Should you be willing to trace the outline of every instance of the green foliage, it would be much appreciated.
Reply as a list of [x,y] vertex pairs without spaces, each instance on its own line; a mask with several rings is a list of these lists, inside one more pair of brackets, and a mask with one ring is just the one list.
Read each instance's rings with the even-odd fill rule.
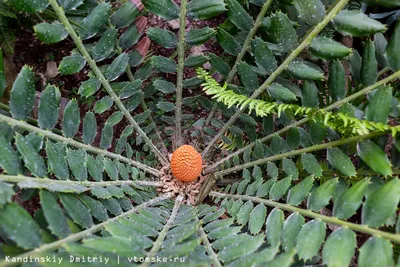
[[[400,127],[396,126],[391,126],[378,121],[377,123],[372,118],[367,116],[370,120],[361,120],[355,117],[351,117],[344,113],[340,112],[336,113],[310,107],[302,101],[304,107],[292,104],[284,104],[276,102],[268,102],[261,100],[255,100],[240,94],[235,93],[233,90],[227,90],[227,84],[221,87],[207,72],[202,69],[197,69],[198,77],[206,81],[202,84],[204,92],[208,95],[212,95],[214,99],[225,104],[229,107],[236,106],[241,109],[247,106],[250,114],[254,109],[256,115],[263,117],[273,115],[280,117],[282,113],[289,111],[296,115],[309,117],[315,122],[320,122],[329,127],[345,135],[352,135],[367,134],[373,131],[390,131],[395,136]],[[273,84],[269,87],[268,91],[272,98],[282,101],[292,101],[297,98],[290,90],[278,84]],[[376,100],[379,106],[375,110],[373,102],[369,106],[369,110],[374,109],[371,113],[376,116],[386,110],[381,107],[389,107],[387,101],[383,100],[386,104],[382,105],[381,100]],[[377,90],[376,98],[380,98],[384,91],[390,92],[391,87],[383,87]],[[310,99],[316,100],[317,94]]]
[[[180,1],[180,5],[168,0],[125,1],[111,4],[103,1],[59,0],[39,1],[7,0],[7,10],[40,14],[43,21],[33,27],[39,41],[51,44],[71,39],[77,46],[58,64],[60,75],[78,74],[84,78],[65,106],[61,105],[66,90],[51,80],[38,93],[39,83],[32,68],[23,66],[10,92],[9,104],[0,104],[0,236],[3,243],[0,247],[0,255],[57,256],[62,257],[108,255],[112,264],[130,265],[131,257],[152,257],[183,258],[185,262],[172,262],[173,266],[299,266],[309,265],[348,266],[356,260],[360,266],[394,266],[398,262],[395,244],[400,243],[398,209],[400,199],[398,118],[400,113],[396,80],[400,77],[398,70],[399,23],[389,28],[358,5],[347,1],[265,1],[205,0]],[[180,143],[179,139],[195,144],[207,164],[202,171],[206,178],[196,197],[197,205],[187,205],[179,191],[160,179],[169,165],[168,156]],[[143,9],[165,20],[179,19],[179,33],[165,28],[146,27]],[[361,1],[376,10],[398,6],[396,1]],[[37,210],[32,215],[15,201],[29,200],[37,204]],[[3,57],[0,52],[0,89],[2,97],[6,84]],[[186,17],[195,20],[215,19],[220,24],[192,22],[195,27],[186,26]],[[343,46],[337,33],[352,36],[353,47]],[[149,52],[150,40],[167,49],[168,53],[160,53],[157,48]],[[213,46],[222,48],[202,53],[203,49]],[[192,77],[190,68],[198,68],[196,77]],[[168,188],[177,194],[159,193]],[[209,204],[200,204],[207,195]]]

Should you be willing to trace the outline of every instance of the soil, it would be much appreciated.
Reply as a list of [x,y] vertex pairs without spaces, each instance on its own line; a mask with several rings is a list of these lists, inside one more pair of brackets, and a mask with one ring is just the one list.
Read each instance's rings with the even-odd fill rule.
[[[25,65],[32,67],[34,72],[37,74],[41,73],[46,74],[47,64],[48,61],[55,61],[58,65],[64,57],[70,55],[71,50],[75,48],[75,44],[68,38],[61,42],[54,44],[47,44],[43,43],[35,37],[33,32],[29,29],[21,28],[17,36],[13,61],[18,71]],[[87,67],[77,74],[62,76],[64,75],[59,75],[48,81],[59,86],[62,96],[66,97],[70,96],[72,90],[78,88],[80,83],[85,80],[89,69]],[[40,86],[40,83],[36,84]]]

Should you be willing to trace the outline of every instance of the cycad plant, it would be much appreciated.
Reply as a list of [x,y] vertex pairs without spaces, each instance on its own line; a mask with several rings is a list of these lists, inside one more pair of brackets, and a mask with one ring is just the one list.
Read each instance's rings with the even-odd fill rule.
[[[291,1],[255,0],[246,1],[234,0],[141,0],[114,1],[72,0],[5,0],[14,11],[37,14],[44,21],[34,26],[36,37],[44,43],[57,43],[69,38],[77,47],[58,64],[59,75],[68,75],[87,70],[87,79],[81,83],[75,99],[70,99],[65,108],[60,108],[61,93],[56,84],[48,84],[38,95],[34,71],[28,65],[22,68],[11,90],[9,103],[0,105],[0,266],[110,265],[175,266],[397,266],[400,240],[400,221],[397,210],[400,198],[400,141],[398,137],[400,57],[400,21],[389,26],[367,16],[372,9],[375,13],[394,10],[400,6],[400,0],[295,0]],[[147,27],[147,15],[180,24],[177,33],[165,28]],[[0,52],[0,93],[6,87]],[[218,44],[221,52],[207,52],[207,47]],[[160,46],[171,52],[169,57],[158,54]],[[221,21],[215,28],[207,26],[206,20]],[[23,209],[25,201],[35,209]]]

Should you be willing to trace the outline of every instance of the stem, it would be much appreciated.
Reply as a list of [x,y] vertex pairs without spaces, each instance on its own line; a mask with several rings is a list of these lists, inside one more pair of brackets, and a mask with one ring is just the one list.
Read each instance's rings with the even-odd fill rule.
[[[320,177],[342,177],[347,178],[349,177],[335,170],[328,170],[326,171],[322,171],[322,176]],[[232,184],[236,182],[239,182],[243,180],[243,178],[227,178],[225,179],[220,179],[218,182],[218,186]],[[372,170],[357,170],[357,178],[361,176],[382,176],[382,175]],[[305,177],[310,176],[310,174],[306,172],[301,172],[297,175],[299,175],[299,177]],[[400,175],[400,169],[392,169],[393,176],[394,175]],[[280,172],[278,177],[283,178],[287,176],[287,175],[281,172]],[[357,179],[351,178],[352,181],[357,181]]]
[[[343,7],[347,4],[348,0],[338,0],[337,2],[330,11],[325,18],[310,31],[299,45],[283,62],[268,78],[251,96],[250,99],[255,99],[267,89],[273,82],[289,65],[310,43],[337,14]],[[207,155],[210,150],[214,145],[220,138],[239,117],[244,111],[248,104],[245,104],[243,108],[235,112],[231,117],[219,131],[210,142],[207,146],[202,153],[203,158]]]
[[138,124],[133,118],[129,111],[125,107],[122,102],[112,89],[108,81],[97,66],[95,61],[91,57],[89,53],[86,49],[82,41],[73,28],[69,22],[62,8],[58,4],[56,0],[49,0],[50,4],[76,45],[78,49],[89,65],[96,76],[101,82],[104,88],[108,93],[121,111],[138,133],[142,137],[145,142],[156,155],[160,161],[164,165],[169,165],[168,161],[162,153],[158,150]]
[[[32,257],[41,255],[44,252],[49,251],[53,251],[71,242],[79,241],[85,237],[97,232],[105,227],[110,223],[118,221],[122,218],[130,215],[145,207],[147,207],[171,197],[170,193],[158,197],[137,206],[130,210],[106,221],[102,223],[93,226],[85,230],[71,235],[65,238],[52,243],[46,244],[39,247],[31,251],[15,256],[16,258],[20,258],[32,256]],[[19,265],[19,262],[7,262],[4,260],[0,262],[0,266],[10,266]]]
[[56,134],[50,131],[39,128],[31,125],[25,122],[13,119],[4,115],[0,114],[0,121],[3,121],[14,127],[16,127],[32,132],[38,133],[38,134],[53,140],[64,143],[76,148],[85,150],[92,153],[102,155],[111,158],[119,160],[119,161],[127,163],[140,169],[156,176],[161,176],[162,172],[139,162],[133,160],[111,152],[76,141],[70,138],[67,138]]
[[298,208],[290,205],[277,202],[260,198],[243,195],[237,195],[221,193],[213,191],[210,194],[210,196],[226,198],[240,199],[245,200],[249,200],[256,203],[262,203],[268,206],[277,207],[283,210],[294,212],[296,212],[302,215],[312,218],[319,219],[324,222],[333,224],[348,228],[353,230],[371,235],[376,236],[382,237],[396,243],[400,243],[400,235],[398,234],[389,233],[368,227],[367,225],[361,225],[341,220],[336,218],[323,215],[313,212],[309,210]]
[[[247,36],[240,52],[237,57],[233,66],[229,73],[227,78],[226,81],[227,84],[231,83],[237,70],[237,66],[243,58],[246,53],[247,52],[251,42],[262,22],[262,21],[266,14],[269,8],[273,1],[274,0],[267,0],[264,4],[260,11],[259,15],[258,15],[254,24]],[[210,113],[205,122],[205,126],[208,126],[213,118],[216,112],[217,108],[217,103],[215,103]],[[198,148],[200,144],[201,140],[201,138],[200,138],[196,145],[196,148]]]
[[[400,77],[400,70],[391,75],[379,81],[374,84],[363,89],[347,97],[335,102],[323,109],[325,111],[331,111],[337,108],[343,104],[348,103],[362,95],[366,94],[377,88],[390,82]],[[291,128],[300,126],[306,123],[311,119],[308,118],[304,118],[299,120],[275,132],[258,140],[263,143],[271,139],[275,136],[280,135],[286,132]],[[253,142],[240,149],[233,153],[232,153],[218,161],[208,168],[210,170],[215,169],[226,161],[237,155],[244,153],[247,149],[251,149],[255,146],[255,142]]]
[[[251,167],[278,160],[285,158],[291,157],[302,154],[320,150],[332,147],[335,147],[360,140],[366,139],[370,139],[370,138],[387,134],[387,132],[374,132],[369,134],[350,137],[345,139],[329,142],[308,147],[288,152],[257,160],[240,165],[235,166],[215,173],[217,179],[221,177],[230,173],[235,172]],[[206,169],[205,172],[209,171],[209,169]]]
[[378,77],[382,77],[381,76],[391,70],[390,69],[389,67],[385,67],[385,68],[378,72]]
[[[38,121],[32,117],[27,117],[25,120],[30,124],[36,126],[38,126]],[[10,112],[10,107],[7,105],[1,102],[0,103],[0,109],[1,109],[5,111]],[[57,134],[63,135],[62,131],[56,128],[52,128],[51,131]],[[78,141],[79,139],[78,140],[75,136],[74,139]]]
[[[159,250],[161,247],[162,243],[165,238],[167,233],[172,226],[178,213],[178,210],[182,202],[183,198],[182,196],[178,196],[175,201],[173,209],[170,217],[169,218],[162,231],[160,232],[158,237],[149,253],[147,255],[148,258],[153,258]],[[144,262],[141,266],[146,267],[144,266],[149,266],[150,262]]]
[[212,188],[215,184],[217,180],[215,176],[216,175],[210,174],[203,183],[200,188],[200,191],[197,197],[195,205],[200,205],[212,189]]
[[[40,177],[41,178],[35,177],[24,176],[18,175],[6,175],[0,174],[0,180],[7,182],[16,183],[34,181],[35,183],[42,184],[45,188],[47,184],[48,185],[52,184],[67,185],[71,185],[75,186],[76,185],[88,187],[85,191],[89,191],[92,187],[101,186],[106,186],[113,185],[118,186],[122,185],[143,186],[150,186],[159,187],[163,185],[163,182],[149,181],[128,180],[110,181],[100,181],[102,182],[85,181],[60,180],[51,179]],[[43,187],[37,186],[41,188]]]
[[213,262],[213,266],[218,267],[222,267],[222,265],[219,260],[217,255],[214,251],[211,244],[208,239],[208,237],[201,225],[198,231],[200,234],[202,241],[208,254],[211,258]]
[[181,2],[179,23],[179,41],[177,49],[178,53],[177,79],[176,103],[175,106],[175,135],[174,150],[181,146],[182,142],[181,128],[182,112],[182,100],[183,78],[184,64],[185,42],[186,15],[187,0],[182,0]]

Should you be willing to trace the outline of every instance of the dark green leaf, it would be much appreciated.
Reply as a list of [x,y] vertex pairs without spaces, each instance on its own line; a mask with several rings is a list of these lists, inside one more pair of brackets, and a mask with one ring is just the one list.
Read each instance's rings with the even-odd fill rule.
[[307,196],[311,190],[314,180],[313,176],[309,176],[293,187],[290,190],[287,197],[287,203],[293,206],[298,206]]
[[228,262],[233,260],[239,257],[244,255],[248,255],[254,253],[262,244],[264,240],[265,235],[258,235],[248,240],[247,239],[241,240],[225,248],[218,252],[218,257],[224,262]]
[[30,67],[24,66],[21,70],[13,84],[10,97],[10,110],[12,117],[16,119],[21,120],[25,119],[31,112],[33,108],[35,101],[35,90],[34,75]]
[[106,111],[113,106],[113,102],[114,103],[111,97],[110,96],[106,96],[101,99],[102,100],[97,101],[93,109],[95,113],[101,114]]
[[86,208],[84,204],[73,195],[69,194],[60,194],[60,199],[62,204],[66,210],[67,212],[75,222],[84,228],[88,228],[93,225],[93,222],[90,211]]
[[233,36],[228,33],[228,32],[221,28],[219,28],[216,36],[217,38],[217,40],[220,45],[225,51],[225,52],[234,56],[238,54],[239,53],[241,48],[240,45]]
[[383,225],[395,212],[397,208],[400,198],[400,183],[399,179],[395,178],[381,186],[381,187],[367,197],[362,209],[362,223],[368,225],[372,227],[379,227]]
[[94,140],[96,136],[97,132],[97,124],[95,116],[93,112],[87,112],[84,118],[83,123],[83,130],[82,128],[83,134],[82,139],[84,143],[89,144],[91,144]]
[[[318,57],[319,58],[327,60],[340,59],[349,56],[352,51],[351,49],[338,42],[326,37],[317,37],[312,40],[310,47],[310,50],[314,56]],[[298,1],[296,2],[300,2],[302,1]]]
[[130,1],[126,1],[115,13],[112,14],[111,19],[112,24],[119,28],[126,26],[127,26],[133,22],[134,20],[138,15],[143,7],[142,5],[141,7],[141,2]]
[[128,54],[124,53],[123,53],[116,58],[115,58],[111,64],[106,70],[105,77],[110,81],[112,81],[116,79],[125,71],[128,66],[129,62],[129,58]]
[[[102,35],[98,42],[96,43],[91,51],[91,54],[93,58],[96,62],[101,61],[107,58],[113,51],[114,50],[117,38],[118,31],[115,29],[107,29]],[[100,80],[99,82],[99,87],[100,85]]]
[[25,211],[22,207],[15,203],[11,203],[6,205],[3,209],[0,209],[0,217],[1,225],[0,227],[3,237],[6,237],[17,244],[20,247],[26,249],[34,249],[38,247],[43,244],[42,236],[41,236],[39,227],[27,211]]
[[87,176],[86,161],[87,154],[85,150],[76,150],[67,148],[66,157],[69,166],[71,170],[74,177],[78,180],[87,180]]
[[325,15],[325,8],[323,4],[320,0],[308,0],[307,2],[300,0],[294,0],[294,5],[298,13],[299,18],[309,25],[315,25],[323,19]]
[[60,74],[65,75],[73,74],[78,72],[82,70],[82,69],[86,64],[86,60],[79,54],[74,54],[70,56],[68,56],[63,58],[58,68]]
[[215,30],[212,28],[208,27],[204,27],[200,29],[192,29],[186,34],[185,39],[186,43],[193,46],[200,45],[206,42],[210,39],[215,36]]
[[0,181],[0,206],[1,210],[3,208],[5,204],[13,202],[12,201],[12,197],[14,196],[15,192],[13,188],[13,185]]
[[89,155],[87,157],[87,168],[89,173],[95,181],[102,181],[103,179],[103,172],[104,170],[103,159],[101,156],[97,156],[97,157],[95,160],[93,156]]
[[352,162],[349,157],[345,154],[338,148],[332,148],[327,150],[327,159],[332,166],[333,167],[338,170],[343,174],[347,176],[356,176],[356,171],[354,166]]
[[315,211],[319,211],[324,207],[329,204],[329,202],[333,195],[334,191],[335,188],[338,182],[338,178],[334,178],[325,182],[321,185],[315,189],[313,190],[309,196],[307,203],[307,208],[312,210]]
[[277,200],[283,197],[283,196],[286,192],[291,184],[292,178],[291,176],[287,176],[287,177],[278,181],[273,184],[269,193],[269,198],[272,200]]
[[328,266],[349,266],[353,257],[357,243],[356,242],[356,237],[355,233],[351,230],[347,228],[339,228],[330,235],[326,241],[322,253],[324,265],[325,264]]
[[131,96],[141,88],[142,82],[140,79],[138,79],[129,83],[123,87],[119,93],[120,98],[123,99],[131,97]]
[[153,41],[166,48],[174,48],[178,45],[178,40],[174,33],[170,31],[163,29],[151,27],[147,30],[147,34],[149,38]]
[[236,27],[243,31],[249,31],[252,27],[253,23],[253,19],[251,17],[241,5],[238,1],[234,0],[226,0],[228,9],[227,15],[228,13],[228,17]]
[[176,72],[177,64],[171,59],[161,56],[153,56],[151,60],[152,65],[160,71],[166,73],[174,73]]
[[256,37],[252,42],[252,50],[255,61],[258,67],[264,71],[269,74],[273,72],[277,67],[277,62],[274,56],[274,55],[268,46],[266,42],[265,42],[260,38]]
[[23,172],[21,162],[17,153],[14,149],[11,144],[8,140],[6,140],[4,136],[0,136],[0,166],[7,174],[14,175],[22,174]]
[[100,147],[101,148],[106,150],[110,148],[112,143],[114,131],[113,132],[113,127],[109,124],[105,124],[103,129],[102,130],[101,134]]
[[124,31],[119,40],[120,46],[123,49],[128,49],[137,44],[139,40],[142,35],[143,27],[147,21],[144,17],[142,17],[138,19],[140,21],[135,21],[128,29]]
[[308,260],[317,255],[324,240],[325,240],[326,232],[325,227],[326,229],[325,223],[317,219],[315,219],[303,225],[296,239],[296,251],[300,259]]
[[59,0],[60,5],[65,9],[63,10],[73,10],[77,8],[78,7],[83,4],[83,0]]
[[319,104],[319,100],[318,96],[319,92],[317,87],[313,81],[305,80],[303,85],[302,96],[302,106],[314,108],[318,108]]
[[324,73],[320,70],[313,68],[301,61],[293,61],[288,67],[288,71],[295,77],[299,79],[310,80],[324,80]]
[[385,152],[380,149],[380,147],[370,140],[365,140],[357,143],[357,150],[358,154],[365,163],[373,170],[385,176],[392,175],[391,164]]
[[302,154],[301,159],[302,164],[304,169],[310,174],[312,174],[317,178],[322,176],[322,168],[319,164],[317,160],[314,155],[306,153],[307,154]]
[[162,102],[157,103],[157,108],[165,112],[169,112],[174,110],[175,109],[175,105],[173,103],[164,101],[160,101]]
[[195,68],[203,65],[208,61],[208,57],[201,55],[194,55],[187,57],[184,62],[184,66],[187,67]]
[[387,124],[389,114],[391,106],[392,98],[392,88],[389,86],[385,86],[383,87],[379,87],[371,98],[366,110],[365,118],[369,121],[373,121],[384,124]]
[[270,96],[276,100],[286,102],[292,102],[296,100],[296,95],[293,93],[288,89],[277,83],[273,83],[267,89]]
[[78,28],[78,32],[80,36],[83,40],[87,39],[96,35],[102,26],[106,23],[109,18],[109,15],[111,7],[109,3],[100,3],[91,11],[89,15],[84,18],[80,23],[81,28]]
[[165,94],[170,94],[176,92],[176,88],[174,84],[170,82],[164,80],[158,79],[160,80],[155,80],[153,83],[157,90]]
[[240,209],[236,215],[236,219],[239,224],[244,225],[249,221],[250,215],[254,207],[254,206],[253,202],[249,201],[248,201],[243,205],[242,205]]
[[277,13],[273,15],[265,20],[266,24],[266,31],[268,40],[278,45],[278,47],[284,51],[289,51],[295,48],[297,44],[297,35],[292,23],[286,14],[281,12],[277,12]]
[[48,5],[49,4],[47,0],[38,0],[34,1],[30,0],[8,0],[7,3],[8,4],[15,8],[16,10],[25,12],[32,13],[39,12],[45,9]]
[[352,36],[357,37],[367,36],[378,32],[382,32],[386,31],[385,25],[376,20],[370,18],[360,10],[343,10],[334,18],[333,22],[335,26],[336,30],[337,30],[344,35],[348,35]]
[[286,220],[284,223],[282,231],[282,246],[284,250],[284,251],[288,252],[295,248],[296,244],[296,237],[297,237],[305,222],[305,219],[298,213],[292,213]]
[[46,153],[49,165],[51,170],[55,175],[58,179],[64,180],[69,179],[70,176],[68,166],[66,160],[66,145],[63,143],[54,143],[47,139],[46,144]]
[[334,216],[340,219],[347,219],[354,215],[359,208],[361,206],[365,191],[371,180],[367,178],[362,180],[358,182],[339,196],[335,201],[333,211]]
[[105,158],[103,162],[104,163],[104,167],[107,173],[112,180],[117,180],[118,178],[118,171],[117,167],[110,159],[106,158]]
[[396,71],[400,70],[400,53],[398,53],[398,48],[400,45],[400,21],[396,24],[394,32],[391,37],[386,48],[386,56],[389,67],[394,71]]
[[205,20],[209,19],[225,11],[226,11],[225,5],[223,1],[224,0],[191,0],[187,6],[187,15],[195,19],[204,20]]
[[393,249],[392,244],[387,240],[375,236],[368,239],[368,241],[364,243],[360,249],[358,260],[358,266],[363,267],[386,266],[394,266],[393,253]]
[[62,130],[65,137],[70,138],[74,137],[77,132],[79,128],[80,120],[80,114],[79,107],[77,101],[74,99],[69,102],[64,111],[64,114],[62,124]]
[[[244,62],[242,62],[238,64],[237,69],[240,79],[242,83],[247,89],[252,91],[256,90],[259,86],[258,77],[256,73],[253,70],[251,66]],[[237,0],[233,0],[231,1],[235,1]]]
[[46,177],[47,169],[44,162],[43,158],[38,154],[30,143],[21,135],[17,133],[15,138],[16,142],[15,143],[17,147],[19,152],[22,156],[23,162],[24,160],[25,165],[31,172],[34,176],[42,178]]
[[34,26],[34,30],[38,39],[46,43],[56,43],[61,41],[65,39],[68,35],[68,33],[63,25],[57,22],[55,22],[51,24],[49,23],[41,23]]
[[371,41],[366,41],[363,48],[363,53],[361,71],[361,81],[364,86],[368,86],[373,84],[377,81],[378,75],[378,70],[377,72],[378,64],[376,57],[375,46],[373,42]]
[[170,0],[143,0],[142,2],[145,7],[151,12],[162,18],[167,20],[171,20],[175,19],[179,17],[179,9],[177,5],[175,4]]
[[281,239],[281,235],[283,227],[284,221],[284,215],[283,211],[278,208],[274,208],[270,214],[268,216],[266,223],[266,232],[268,243],[273,246],[279,246]]
[[82,96],[86,97],[86,98],[94,94],[100,89],[101,85],[101,81],[95,78],[91,78],[85,81],[80,85],[78,93]]
[[83,195],[78,198],[89,208],[89,209],[93,217],[100,221],[104,221],[108,219],[108,216],[107,211],[103,204],[99,201],[92,198],[86,195]]
[[110,198],[106,198],[108,199],[101,199],[101,201],[108,211],[112,214],[116,216],[120,215],[123,212],[121,207],[119,203],[116,199]]
[[44,129],[52,129],[55,125],[59,116],[59,112],[58,108],[59,104],[59,97],[60,93],[58,88],[54,87],[55,86],[48,85],[41,95],[38,109],[39,111],[38,117],[39,126]]
[[66,217],[64,215],[63,211],[59,205],[58,205],[56,197],[51,193],[46,190],[40,190],[40,201],[43,212],[44,215],[48,224],[48,227],[52,233],[61,238],[63,238],[72,233],[67,223]]
[[344,68],[342,64],[339,60],[333,60],[330,65],[329,68],[328,87],[328,91],[332,99],[336,101],[337,100],[344,98],[344,97],[346,93],[346,79],[345,72]]
[[250,214],[249,224],[248,226],[251,234],[256,235],[254,234],[258,234],[265,222],[267,209],[261,202],[260,204],[258,204]]

